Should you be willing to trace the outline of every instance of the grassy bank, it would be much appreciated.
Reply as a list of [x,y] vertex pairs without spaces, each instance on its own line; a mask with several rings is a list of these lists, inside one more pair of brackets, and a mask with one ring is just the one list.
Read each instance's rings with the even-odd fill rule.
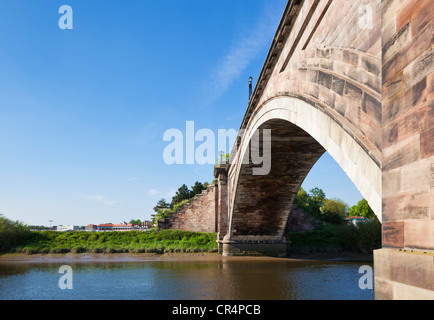
[[31,232],[27,238],[23,243],[12,248],[9,252],[32,254],[43,253],[148,253],[217,252],[216,234],[212,233],[202,233],[168,230],[158,232],[154,231],[148,232],[74,232]]
[[306,232],[295,232],[290,234],[291,242],[291,252],[301,254],[324,253],[338,254],[342,252],[363,253],[370,253],[374,250],[381,248],[381,224],[378,222],[366,222],[361,224],[357,227],[353,225],[339,226],[329,224],[318,230]]

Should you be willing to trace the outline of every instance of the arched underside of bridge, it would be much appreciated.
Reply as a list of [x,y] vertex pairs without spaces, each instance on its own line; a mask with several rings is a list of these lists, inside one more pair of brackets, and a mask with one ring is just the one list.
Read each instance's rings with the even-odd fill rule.
[[[273,253],[277,250],[277,254],[282,253],[286,250],[284,232],[295,197],[306,176],[317,161],[327,150],[333,157],[368,201],[381,221],[381,170],[373,157],[369,155],[364,147],[345,126],[311,104],[291,96],[279,96],[268,101],[252,116],[247,127],[238,152],[240,159],[248,156],[250,161],[243,164],[240,160],[234,164],[231,185],[233,198],[230,200],[229,231],[225,239],[226,245],[225,255],[235,252],[256,250]],[[253,169],[262,167],[264,164],[253,164],[251,160],[251,141],[255,132],[259,132],[260,139],[260,150],[264,150],[263,134],[266,129],[271,130],[271,171],[265,175],[255,175]],[[267,154],[262,154],[264,163],[267,158]]]

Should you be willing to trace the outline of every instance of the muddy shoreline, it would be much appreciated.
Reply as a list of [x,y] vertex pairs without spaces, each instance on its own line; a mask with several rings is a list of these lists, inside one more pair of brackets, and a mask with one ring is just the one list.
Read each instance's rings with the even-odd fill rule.
[[98,262],[147,262],[170,261],[207,261],[250,260],[263,261],[267,260],[282,261],[326,261],[361,262],[373,262],[373,254],[363,254],[343,253],[338,255],[332,254],[292,254],[288,257],[283,258],[260,256],[255,257],[247,256],[237,256],[225,257],[216,253],[171,253],[159,254],[145,253],[137,254],[127,253],[105,254],[86,253],[80,254],[75,253],[57,254],[37,254],[31,255],[19,253],[4,253],[0,255],[0,263],[75,263]]

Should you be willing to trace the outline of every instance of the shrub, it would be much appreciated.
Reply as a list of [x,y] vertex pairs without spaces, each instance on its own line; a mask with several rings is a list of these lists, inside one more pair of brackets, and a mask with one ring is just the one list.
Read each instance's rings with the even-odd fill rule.
[[326,225],[318,230],[306,232],[294,232],[290,234],[291,244],[291,251],[297,253],[314,253],[321,252],[336,253],[344,251],[348,251],[358,253],[367,253],[377,249],[381,248],[381,225],[378,221],[368,222],[360,223],[358,226],[350,225],[339,226],[333,225]]
[[0,251],[6,251],[10,250],[16,246],[24,243],[28,239],[31,234],[27,226],[22,223],[18,221],[13,221],[7,218],[0,214]]
[[79,247],[75,247],[71,249],[71,253],[85,253],[87,251],[86,248],[85,248],[81,246],[77,246]]

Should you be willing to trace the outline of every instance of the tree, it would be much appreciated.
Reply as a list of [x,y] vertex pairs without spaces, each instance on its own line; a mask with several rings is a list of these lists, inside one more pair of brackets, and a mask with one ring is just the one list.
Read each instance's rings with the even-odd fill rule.
[[30,233],[28,226],[27,226],[22,223],[18,221],[13,221],[7,218],[0,214],[0,251],[5,251],[10,249],[26,240]]
[[170,208],[170,204],[163,198],[161,199],[157,202],[157,205],[152,209],[156,212],[157,212],[162,209],[168,209]]
[[132,224],[139,225],[139,227],[142,223],[140,219],[134,220],[135,219],[131,219],[129,223]]
[[348,204],[338,199],[325,199],[323,203],[323,205],[320,209],[320,210],[322,214],[322,219],[323,221],[335,224],[342,224],[344,221],[344,217],[346,216],[348,209]]
[[359,201],[357,205],[351,207],[349,211],[349,216],[362,216],[366,218],[367,219],[376,219],[376,216],[374,212],[369,205],[366,199],[361,199],[363,200]]
[[310,195],[311,201],[317,203],[321,203],[326,199],[326,195],[323,191],[323,190],[317,187],[310,190]]
[[196,181],[194,185],[191,189],[192,189],[193,196],[199,194],[205,189],[204,184],[203,184],[200,182]]
[[308,195],[306,191],[301,187],[300,188],[298,192],[294,201],[294,205],[295,203],[298,207],[303,209],[307,207],[308,201]]
[[169,208],[165,208],[167,209],[162,209],[157,212],[156,214],[152,215],[151,216],[152,220],[152,224],[155,225],[157,224],[158,220],[162,219],[171,215],[172,214],[172,210]]
[[314,188],[309,192],[307,200],[307,213],[321,220],[322,216],[320,209],[323,205],[325,198],[325,194],[322,189],[316,188]]
[[182,201],[191,199],[194,196],[192,191],[184,184],[178,189],[178,190],[175,195],[172,199],[171,205],[172,209],[177,203],[183,202]]
[[308,194],[302,187],[297,194],[296,198],[294,202],[298,207],[302,209],[308,214],[318,219],[322,219],[322,214],[320,209],[323,205],[326,198],[326,196],[322,189],[318,188],[312,188]]

